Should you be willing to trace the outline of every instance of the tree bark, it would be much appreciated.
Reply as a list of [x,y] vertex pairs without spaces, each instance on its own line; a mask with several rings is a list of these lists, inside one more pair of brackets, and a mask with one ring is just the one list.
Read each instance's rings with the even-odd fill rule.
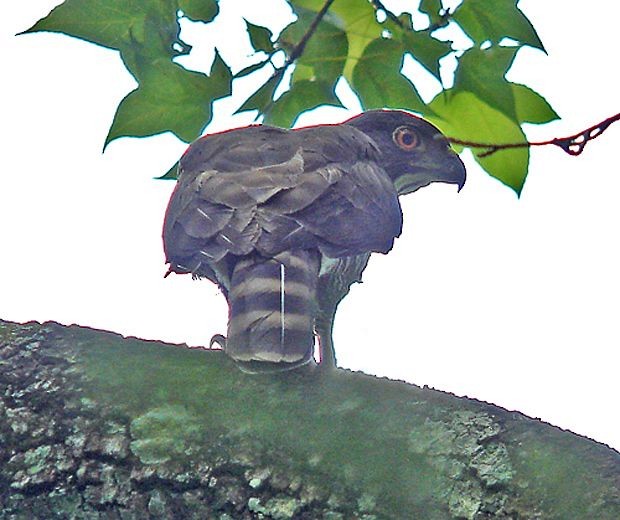
[[620,519],[620,454],[609,447],[497,406],[413,385],[346,371],[298,370],[276,375],[246,375],[220,352],[139,340],[86,328],[48,323],[16,324],[0,320],[0,519],[79,518],[324,519],[576,519]]

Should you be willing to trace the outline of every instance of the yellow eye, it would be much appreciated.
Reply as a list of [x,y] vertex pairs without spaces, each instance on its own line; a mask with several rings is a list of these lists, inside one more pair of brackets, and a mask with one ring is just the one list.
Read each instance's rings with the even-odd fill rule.
[[401,126],[394,131],[392,135],[393,140],[402,150],[410,151],[414,149],[419,145],[420,141],[419,136],[416,131],[411,128],[407,126]]

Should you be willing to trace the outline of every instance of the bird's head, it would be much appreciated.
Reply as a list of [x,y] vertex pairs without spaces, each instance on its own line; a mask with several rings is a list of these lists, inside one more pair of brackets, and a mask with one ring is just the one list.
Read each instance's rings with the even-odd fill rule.
[[425,120],[404,111],[396,110],[371,110],[354,117],[345,123],[361,131],[374,141],[381,153],[382,165],[392,179],[399,195],[410,193],[433,182],[440,182],[457,184],[460,191],[466,180],[465,168],[459,157],[451,148],[447,139],[437,128]]

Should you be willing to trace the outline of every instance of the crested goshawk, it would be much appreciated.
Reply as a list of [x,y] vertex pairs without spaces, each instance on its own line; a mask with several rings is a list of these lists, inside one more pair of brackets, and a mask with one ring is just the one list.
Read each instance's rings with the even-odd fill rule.
[[432,124],[401,110],[371,110],[337,125],[321,125],[292,130],[256,125],[205,136],[193,143],[180,160],[177,183],[170,200],[164,221],[163,240],[169,272],[205,277],[219,285],[229,304],[228,336],[215,336],[213,341],[222,342],[225,352],[248,371],[293,368],[313,359],[314,335],[318,335],[322,365],[335,365],[331,335],[336,308],[354,282],[358,282],[372,252],[388,253],[402,230],[402,213],[398,197],[434,182],[455,183],[460,189],[465,181],[465,168],[445,137]]

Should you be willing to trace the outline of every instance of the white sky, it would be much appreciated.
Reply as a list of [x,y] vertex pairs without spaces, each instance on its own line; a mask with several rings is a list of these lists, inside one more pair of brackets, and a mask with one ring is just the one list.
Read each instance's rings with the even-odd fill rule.
[[[469,182],[459,195],[452,186],[434,185],[404,199],[405,229],[389,256],[375,255],[364,275],[365,284],[355,286],[338,312],[335,331],[337,353],[341,366],[465,395],[516,410],[620,448],[619,406],[620,286],[618,239],[620,175],[617,157],[620,129],[619,122],[587,147],[582,157],[572,158],[553,146],[533,150],[530,175],[520,200],[509,190],[479,170],[466,155]],[[0,4],[0,35],[4,61],[1,103],[3,165],[0,177],[0,318],[18,321],[53,320],[112,330],[126,335],[204,346],[213,334],[225,332],[226,304],[214,285],[179,276],[162,279],[165,269],[160,235],[163,214],[174,183],[155,180],[187,147],[171,135],[115,141],[102,156],[101,148],[118,102],[135,86],[115,52],[60,35],[44,34],[13,37],[51,9],[58,0],[35,0]],[[528,49],[520,52],[509,78],[527,84],[547,97],[563,120],[540,128],[526,128],[532,140],[569,135],[618,112],[617,37],[620,2],[590,1],[586,11],[579,0],[521,1],[550,55]],[[250,77],[235,101],[218,103],[213,130],[248,124],[253,115],[229,117],[253,83]],[[332,110],[319,115],[321,121],[341,121],[350,114]],[[230,49],[232,41],[221,42],[222,30],[216,37],[224,51],[247,54],[247,48]],[[209,63],[210,50],[196,47],[194,59]],[[262,24],[273,18],[256,10],[248,19]]]

